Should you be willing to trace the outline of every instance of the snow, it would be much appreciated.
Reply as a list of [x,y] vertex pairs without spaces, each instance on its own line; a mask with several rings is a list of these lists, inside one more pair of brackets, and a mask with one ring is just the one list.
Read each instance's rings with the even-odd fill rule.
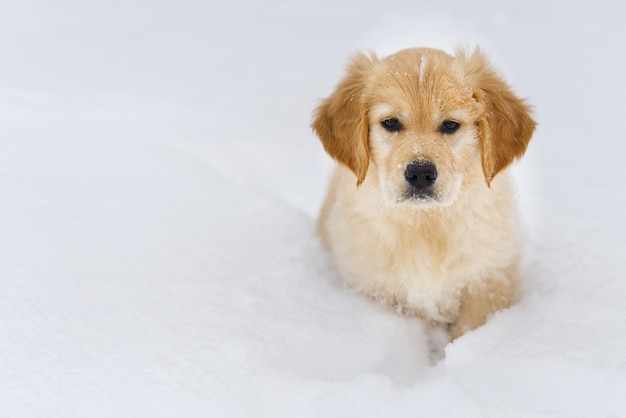
[[[272,2],[118,1],[67,2],[34,0],[0,5],[0,286],[0,415],[15,417],[143,416],[376,417],[384,416],[543,417],[626,417],[626,257],[623,186],[625,141],[619,123],[625,113],[623,76],[626,6],[611,2],[451,2],[435,4],[365,1]],[[524,292],[520,302],[479,329],[444,347],[443,336],[417,319],[402,316],[355,293],[341,284],[313,229],[332,163],[309,128],[311,111],[339,79],[348,56],[358,49],[383,55],[408,46],[430,46],[450,50],[458,43],[481,44],[514,87],[534,105],[540,125],[526,156],[515,169],[527,236]]]

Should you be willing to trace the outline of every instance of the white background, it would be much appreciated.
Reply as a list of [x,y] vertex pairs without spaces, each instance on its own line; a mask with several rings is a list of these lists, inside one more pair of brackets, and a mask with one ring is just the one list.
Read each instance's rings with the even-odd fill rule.
[[[14,417],[157,416],[248,417],[443,417],[626,417],[626,226],[624,222],[625,132],[626,7],[621,2],[525,1],[271,1],[40,1],[0,2],[0,415]],[[351,52],[368,49],[384,55],[412,45],[450,49],[459,43],[481,46],[519,93],[533,103],[539,126],[526,156],[515,169],[526,232],[525,287],[520,303],[445,348],[446,358],[434,365],[429,362],[425,326],[418,319],[402,317],[348,290],[339,281],[314,235],[314,221],[332,165],[309,128],[312,109],[333,89]]]

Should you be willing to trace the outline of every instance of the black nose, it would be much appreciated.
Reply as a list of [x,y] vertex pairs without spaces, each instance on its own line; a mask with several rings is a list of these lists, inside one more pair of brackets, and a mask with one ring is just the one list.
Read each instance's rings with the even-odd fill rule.
[[407,165],[405,173],[405,179],[414,189],[423,190],[430,188],[435,182],[437,178],[437,171],[435,165],[429,162],[412,162]]

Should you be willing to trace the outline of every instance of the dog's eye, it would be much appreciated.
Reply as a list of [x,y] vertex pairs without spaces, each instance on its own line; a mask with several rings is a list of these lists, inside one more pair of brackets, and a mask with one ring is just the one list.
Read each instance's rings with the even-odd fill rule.
[[454,121],[448,120],[449,121],[444,121],[440,127],[440,132],[446,134],[451,134],[457,131],[460,127],[460,123]]
[[387,131],[392,132],[397,132],[401,130],[402,129],[402,125],[401,124],[397,119],[393,118],[389,118],[382,121],[381,124]]

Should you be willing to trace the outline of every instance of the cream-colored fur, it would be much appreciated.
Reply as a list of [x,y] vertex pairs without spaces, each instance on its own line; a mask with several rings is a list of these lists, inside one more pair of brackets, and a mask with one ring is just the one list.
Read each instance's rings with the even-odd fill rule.
[[[341,163],[335,171],[318,223],[319,233],[332,254],[340,275],[352,286],[365,294],[396,306],[404,312],[418,315],[431,321],[448,325],[453,339],[483,324],[492,313],[513,303],[518,289],[519,238],[518,221],[507,166],[524,153],[535,126],[527,107],[496,74],[479,50],[470,55],[459,50],[454,57],[438,50],[422,48],[404,50],[384,59],[360,54],[353,59],[344,78],[335,91],[316,111],[313,127],[331,156]],[[416,193],[404,178],[407,165],[415,162],[430,162],[436,167],[436,179],[428,195]],[[383,121],[392,119],[398,122],[398,130],[385,129]],[[459,128],[449,133],[442,126],[449,121],[457,122]]]

